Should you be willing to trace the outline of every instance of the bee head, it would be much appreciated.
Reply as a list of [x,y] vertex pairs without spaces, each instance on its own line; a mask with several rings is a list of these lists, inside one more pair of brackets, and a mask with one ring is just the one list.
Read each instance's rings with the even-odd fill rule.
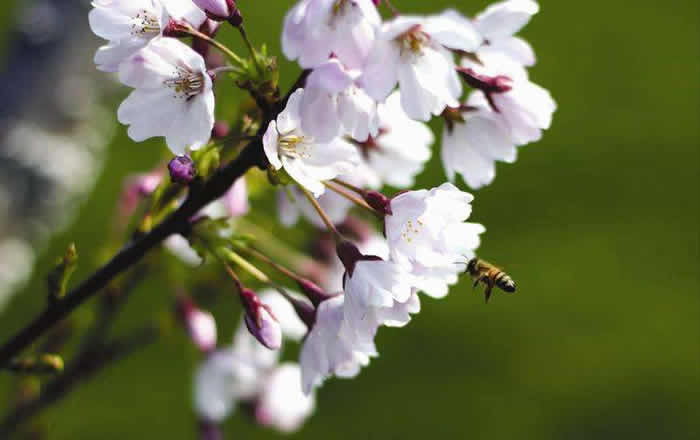
[[475,273],[476,269],[477,258],[472,258],[467,264],[466,271],[471,274]]

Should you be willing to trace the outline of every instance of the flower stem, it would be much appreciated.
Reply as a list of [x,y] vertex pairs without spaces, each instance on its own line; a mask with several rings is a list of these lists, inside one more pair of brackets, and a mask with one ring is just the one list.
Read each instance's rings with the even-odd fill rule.
[[383,216],[368,204],[364,200],[357,196],[337,186],[331,184],[327,182],[323,182],[325,186],[339,195],[354,203],[358,206],[369,211],[370,212],[379,217],[382,218]]
[[264,220],[256,218],[254,222],[244,217],[237,220],[239,231],[250,234],[255,237],[259,249],[277,259],[285,262],[295,270],[303,272],[305,267],[313,266],[314,262],[313,259],[291,247],[259,225]]
[[302,281],[302,278],[300,276],[289,269],[274,261],[269,257],[255,248],[239,246],[239,250],[261,260],[269,265],[279,272],[295,281]]
[[337,178],[331,180],[332,182],[348,189],[356,193],[360,194],[364,194],[365,190],[361,188],[344,181]]
[[241,23],[241,25],[237,27],[245,44],[249,51],[251,56],[255,61],[255,51],[248,37],[243,25]]
[[268,284],[270,281],[269,277],[261,271],[256,267],[250,263],[240,255],[233,251],[227,248],[221,248],[220,252],[221,252],[223,258],[233,263],[248,273],[260,282]]
[[209,74],[215,76],[221,73],[232,72],[236,73],[240,73],[244,72],[239,68],[234,66],[222,66],[215,68],[208,71]]
[[195,29],[191,26],[187,24],[178,29],[183,32],[193,36],[199,38],[215,47],[225,54],[230,58],[236,63],[242,66],[245,64],[244,60],[237,55],[230,49],[226,46],[216,40],[205,34]]
[[335,238],[339,240],[343,240],[343,236],[336,228],[333,223],[320,205],[316,199],[305,187],[299,186],[300,189],[312,205],[319,215],[328,229],[334,234]]

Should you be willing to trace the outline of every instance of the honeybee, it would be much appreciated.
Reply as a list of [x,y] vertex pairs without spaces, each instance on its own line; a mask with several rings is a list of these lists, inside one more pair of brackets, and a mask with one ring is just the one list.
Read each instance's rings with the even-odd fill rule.
[[481,282],[486,285],[485,292],[485,301],[488,302],[493,288],[495,286],[506,292],[511,293],[515,292],[516,286],[512,278],[499,268],[483,260],[476,258],[472,258],[467,264],[466,270],[474,280],[474,288]]

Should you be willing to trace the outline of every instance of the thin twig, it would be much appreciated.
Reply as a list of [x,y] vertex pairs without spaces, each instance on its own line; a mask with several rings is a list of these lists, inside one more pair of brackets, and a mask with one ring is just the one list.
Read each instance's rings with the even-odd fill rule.
[[331,180],[332,182],[348,189],[354,192],[359,194],[363,194],[365,191],[361,188],[357,186],[351,184],[338,178],[335,178]]
[[334,233],[335,237],[341,240],[343,239],[342,235],[336,228],[333,223],[318,202],[314,196],[305,188],[299,186],[300,189],[312,205],[319,215],[328,229]]
[[327,182],[324,182],[324,186],[325,186],[334,192],[359,206],[380,217],[383,217],[365,201],[359,197],[345,190],[340,187],[333,185]]
[[266,255],[254,248],[250,247],[240,247],[241,251],[261,260],[269,265],[279,272],[295,281],[303,281],[300,276],[284,266],[274,261]]
[[158,332],[151,328],[146,328],[135,332],[124,338],[101,348],[83,352],[64,372],[61,376],[42,388],[40,395],[34,399],[22,404],[4,418],[0,424],[0,438],[7,438],[26,420],[34,416],[63,397],[77,385],[88,380],[93,376],[111,364],[154,342],[158,336]]
[[184,25],[182,26],[178,26],[178,30],[198,38],[210,44],[215,47],[221,51],[235,62],[242,66],[246,65],[245,64],[244,60],[227,47],[218,41],[199,31],[188,25]]

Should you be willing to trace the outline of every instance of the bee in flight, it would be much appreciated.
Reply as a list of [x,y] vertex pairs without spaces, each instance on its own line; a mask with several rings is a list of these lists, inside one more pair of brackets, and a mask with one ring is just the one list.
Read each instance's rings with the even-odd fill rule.
[[476,258],[472,258],[467,264],[466,270],[474,280],[474,288],[481,282],[486,285],[485,294],[485,299],[488,303],[493,287],[495,286],[506,292],[511,293],[515,292],[516,286],[512,278],[499,268],[483,260]]

